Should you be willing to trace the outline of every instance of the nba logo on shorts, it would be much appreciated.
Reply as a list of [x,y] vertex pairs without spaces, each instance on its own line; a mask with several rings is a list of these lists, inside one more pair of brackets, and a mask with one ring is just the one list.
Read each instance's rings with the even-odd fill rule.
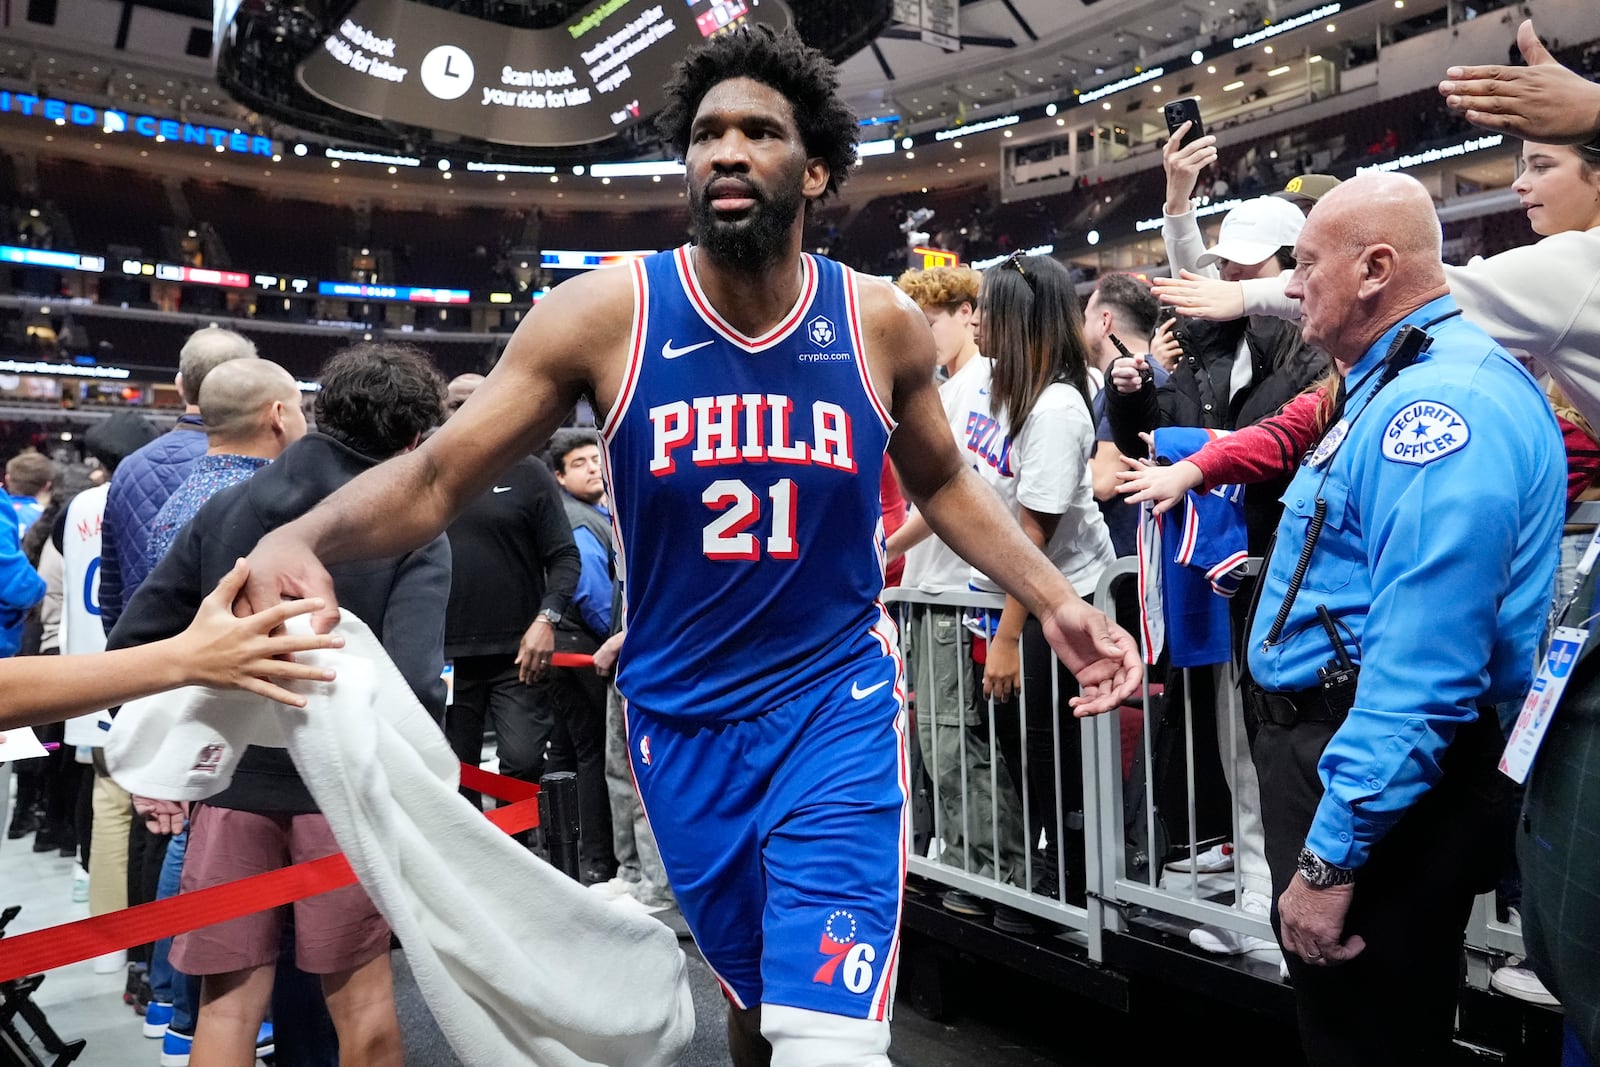
[[648,766],[652,763],[650,740],[649,735],[645,735],[640,738],[639,747],[641,760],[644,765]]
[[814,983],[832,985],[843,963],[843,984],[852,993],[865,993],[872,982],[872,964],[875,959],[875,952],[871,945],[857,942],[857,920],[850,911],[837,909],[830,913],[824,925],[818,951],[827,958],[814,975]]
[[828,318],[819,315],[813,318],[807,325],[808,334],[813,343],[819,346],[826,346],[832,343],[836,335],[834,326]]

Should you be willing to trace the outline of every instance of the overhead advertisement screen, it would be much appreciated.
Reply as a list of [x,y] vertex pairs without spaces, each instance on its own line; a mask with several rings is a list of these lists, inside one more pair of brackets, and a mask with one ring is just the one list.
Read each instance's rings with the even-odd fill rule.
[[359,0],[332,35],[298,67],[297,76],[304,89],[336,107],[368,117],[435,129],[509,146],[552,147],[600,142],[656,112],[673,64],[705,38],[739,25],[758,23],[780,28],[792,22],[783,0],[600,0],[566,24],[537,30],[508,27],[407,0]]

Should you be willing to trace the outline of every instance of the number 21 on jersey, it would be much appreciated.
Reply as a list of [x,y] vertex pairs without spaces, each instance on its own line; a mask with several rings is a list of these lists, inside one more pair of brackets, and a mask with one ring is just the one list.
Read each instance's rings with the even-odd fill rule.
[[[719,479],[707,486],[701,498],[706,507],[721,513],[703,529],[703,550],[708,559],[757,561],[762,555],[762,547],[753,529],[762,519],[762,497],[744,481],[735,479]],[[784,478],[767,487],[766,498],[769,504],[770,529],[765,539],[765,553],[773,559],[797,559],[795,508],[796,487],[793,480]]]

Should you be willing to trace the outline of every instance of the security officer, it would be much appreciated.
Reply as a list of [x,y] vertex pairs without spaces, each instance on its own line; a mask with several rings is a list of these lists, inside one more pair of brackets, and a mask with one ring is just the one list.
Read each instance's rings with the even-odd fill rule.
[[1331,355],[1345,380],[1331,428],[1292,480],[1249,636],[1252,701],[1261,722],[1253,753],[1260,777],[1278,934],[1293,976],[1304,1052],[1314,1065],[1438,1064],[1448,1059],[1464,930],[1474,895],[1493,887],[1510,838],[1509,782],[1496,771],[1502,740],[1493,706],[1525,694],[1548,606],[1563,515],[1564,455],[1554,417],[1532,378],[1489,335],[1461,318],[1441,273],[1440,229],[1431,199],[1419,182],[1393,174],[1360,176],[1328,194],[1311,213],[1296,248],[1298,264],[1288,291],[1302,302],[1305,338]]

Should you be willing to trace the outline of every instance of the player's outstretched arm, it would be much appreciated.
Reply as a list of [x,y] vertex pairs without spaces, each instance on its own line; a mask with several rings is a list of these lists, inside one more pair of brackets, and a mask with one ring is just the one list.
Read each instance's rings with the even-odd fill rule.
[[326,633],[338,619],[338,608],[326,565],[340,561],[395,556],[426,544],[513,462],[539,449],[584,393],[593,391],[603,412],[616,392],[633,315],[630,273],[624,268],[594,272],[553,289],[522,321],[490,376],[451,419],[416,450],[382,463],[345,485],[300,519],[268,534],[251,553],[245,606],[264,607],[283,597],[318,597],[327,604],[312,617],[317,631]]
[[937,535],[955,552],[1007,590],[1040,619],[1052,646],[1078,679],[1082,693],[1072,701],[1077,715],[1097,714],[1117,706],[1139,684],[1140,668],[1133,638],[1076,595],[1069,582],[1028,539],[993,491],[965,463],[952,437],[933,383],[934,349],[932,337],[923,314],[892,285],[863,283],[863,319],[875,382],[891,399],[891,409],[898,425],[890,441],[890,452],[907,494]]
[[1438,88],[1449,106],[1477,126],[1544,143],[1586,143],[1600,134],[1600,85],[1589,81],[1556,61],[1538,38],[1530,19],[1520,25],[1516,41],[1528,66],[1491,65],[1450,67]]
[[200,685],[251,691],[294,706],[303,706],[304,699],[277,684],[284,679],[331,681],[331,672],[285,658],[293,653],[341,646],[343,639],[332,635],[272,635],[287,619],[313,611],[321,605],[315,601],[284,602],[258,614],[236,618],[230,609],[248,574],[241,560],[204,600],[194,621],[179,635],[143,646],[89,655],[22,657],[0,661],[0,728],[42,725],[89,713],[183,685]]

